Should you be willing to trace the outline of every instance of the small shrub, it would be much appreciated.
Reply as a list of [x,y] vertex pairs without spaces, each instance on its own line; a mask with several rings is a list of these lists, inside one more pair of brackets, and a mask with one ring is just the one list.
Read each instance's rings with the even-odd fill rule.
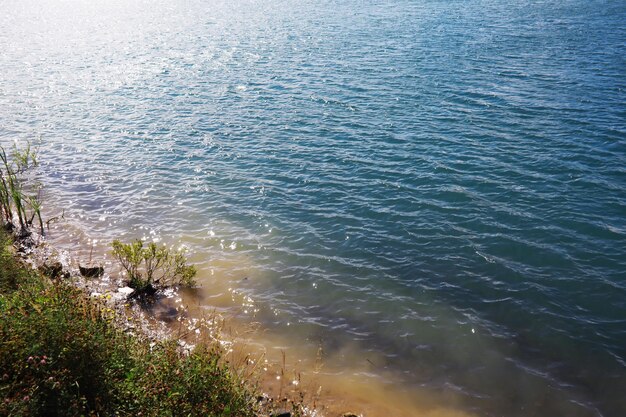
[[196,274],[196,268],[192,265],[187,265],[186,258],[183,251],[172,252],[165,246],[158,246],[152,242],[145,246],[143,241],[138,239],[128,244],[116,240],[112,242],[112,254],[128,275],[128,285],[136,290],[139,294],[153,292],[160,288],[175,285],[191,286],[195,284],[194,278]]

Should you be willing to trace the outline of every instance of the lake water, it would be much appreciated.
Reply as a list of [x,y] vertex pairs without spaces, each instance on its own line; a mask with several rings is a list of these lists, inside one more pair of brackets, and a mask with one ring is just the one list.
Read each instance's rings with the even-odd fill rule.
[[460,411],[485,416],[626,416],[626,1],[370,0],[286,0],[2,1],[0,5],[0,144],[30,140],[39,145],[47,205],[57,213],[64,209],[66,222],[93,240],[141,237],[187,246],[200,267],[201,309],[233,299],[239,316],[261,322],[277,339],[289,335],[287,348],[321,350],[336,375],[377,382],[415,399],[428,393]]

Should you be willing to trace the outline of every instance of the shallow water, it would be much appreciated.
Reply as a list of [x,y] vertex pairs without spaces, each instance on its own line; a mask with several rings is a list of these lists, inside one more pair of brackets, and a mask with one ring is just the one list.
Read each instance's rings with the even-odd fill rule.
[[516,416],[617,416],[626,414],[626,221],[626,4],[621,1],[409,1],[107,1],[4,1],[0,3],[0,144],[33,140],[39,143],[47,206],[82,236],[105,242],[117,237],[143,237],[188,247],[201,268],[201,306],[231,309],[244,319],[262,322],[275,346],[299,352],[322,352],[333,377],[374,381],[419,400],[427,393],[471,414]]

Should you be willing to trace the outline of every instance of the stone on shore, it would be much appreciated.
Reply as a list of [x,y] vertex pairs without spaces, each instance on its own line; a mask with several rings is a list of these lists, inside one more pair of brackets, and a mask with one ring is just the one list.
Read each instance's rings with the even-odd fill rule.
[[93,278],[102,276],[104,273],[104,268],[102,267],[87,267],[79,266],[79,270],[82,276],[88,278]]

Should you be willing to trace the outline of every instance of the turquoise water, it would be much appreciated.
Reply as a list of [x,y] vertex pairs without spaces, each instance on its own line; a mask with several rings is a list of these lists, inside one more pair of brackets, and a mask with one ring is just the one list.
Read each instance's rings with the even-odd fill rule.
[[66,218],[100,240],[143,235],[184,242],[207,272],[216,257],[233,258],[231,284],[258,303],[258,318],[271,329],[300,332],[305,343],[322,345],[329,355],[349,343],[380,358],[371,372],[389,373],[397,386],[456,392],[464,409],[491,416],[626,416],[626,66],[626,4],[622,1],[330,1],[204,1],[57,1],[0,3],[0,136],[1,145],[38,138],[49,205],[66,210]]

